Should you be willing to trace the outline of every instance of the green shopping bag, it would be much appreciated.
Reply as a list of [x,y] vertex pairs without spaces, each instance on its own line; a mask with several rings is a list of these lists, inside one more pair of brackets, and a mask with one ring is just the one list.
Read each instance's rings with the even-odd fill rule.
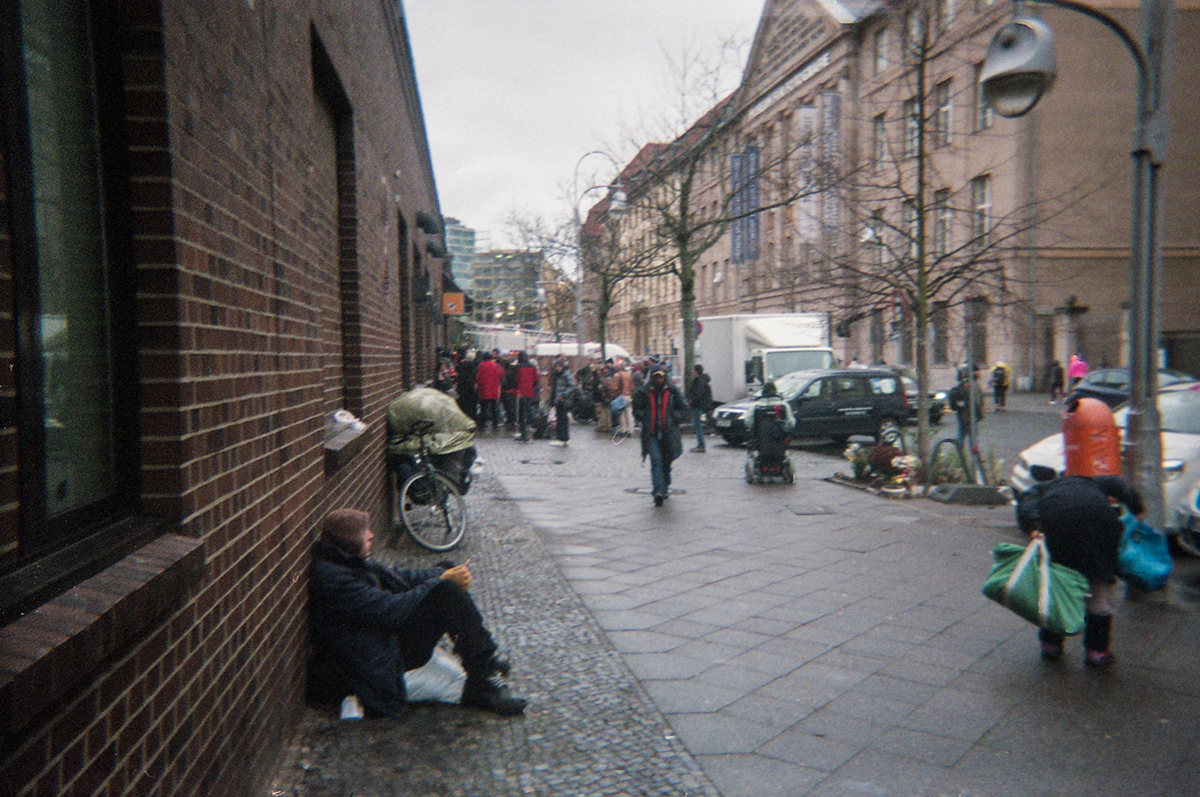
[[1085,621],[1085,600],[1089,593],[1088,579],[1079,572],[1061,565],[1051,563],[1044,539],[1038,538],[1025,547],[1010,543],[998,543],[992,553],[994,564],[982,589],[983,594],[1032,623],[1060,635],[1074,635],[1083,632]]

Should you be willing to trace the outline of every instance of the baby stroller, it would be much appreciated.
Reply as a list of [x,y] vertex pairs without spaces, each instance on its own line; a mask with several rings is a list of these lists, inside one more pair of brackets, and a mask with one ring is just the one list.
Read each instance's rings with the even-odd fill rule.
[[785,417],[782,405],[776,405],[760,406],[754,409],[753,435],[749,443],[749,451],[745,467],[747,482],[752,484],[769,483],[795,483],[794,471],[788,450],[789,442]]

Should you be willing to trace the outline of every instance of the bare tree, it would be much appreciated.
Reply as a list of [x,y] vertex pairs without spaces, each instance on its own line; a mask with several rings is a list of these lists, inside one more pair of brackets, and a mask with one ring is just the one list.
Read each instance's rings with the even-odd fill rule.
[[[697,265],[704,254],[729,235],[735,259],[757,245],[759,214],[788,207],[804,197],[826,190],[839,178],[821,164],[812,129],[782,129],[768,141],[744,133],[736,91],[713,102],[698,120],[686,123],[667,144],[647,144],[623,174],[628,207],[621,247],[640,262],[641,276],[669,275],[678,281],[685,375],[690,372],[695,361]],[[675,88],[681,92],[680,109],[695,107],[688,101],[706,88],[720,84],[700,59],[678,59],[674,65],[680,76]],[[689,88],[690,79],[703,87],[697,92]]]
[[[953,80],[952,74],[971,74],[971,66],[960,59],[963,32],[952,32],[947,13],[954,5],[940,0],[919,0],[889,7],[886,28],[900,31],[901,75],[863,102],[860,125],[869,138],[863,162],[837,187],[846,211],[841,229],[824,231],[834,242],[829,249],[830,265],[817,279],[830,289],[840,330],[887,307],[899,307],[903,322],[901,346],[913,356],[918,385],[918,450],[927,462],[930,445],[928,421],[932,313],[966,305],[969,317],[984,296],[1004,307],[1018,301],[1022,280],[1013,276],[1011,264],[1029,245],[1029,233],[1080,200],[1085,192],[1081,189],[1039,202],[1028,196],[1002,215],[994,212],[990,174],[962,179],[963,153],[954,151],[953,108],[970,108],[974,115],[991,113],[977,102],[973,80]],[[977,353],[967,350],[964,357],[973,364]],[[969,101],[963,103],[963,84],[968,85]]]

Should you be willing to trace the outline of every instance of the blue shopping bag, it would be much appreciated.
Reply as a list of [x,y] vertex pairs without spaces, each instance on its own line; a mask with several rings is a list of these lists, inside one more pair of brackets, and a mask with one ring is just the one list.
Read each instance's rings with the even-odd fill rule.
[[1151,592],[1160,589],[1165,585],[1173,566],[1167,538],[1162,532],[1141,521],[1128,511],[1123,517],[1125,528],[1120,547],[1118,562],[1118,575],[1129,584],[1142,591]]

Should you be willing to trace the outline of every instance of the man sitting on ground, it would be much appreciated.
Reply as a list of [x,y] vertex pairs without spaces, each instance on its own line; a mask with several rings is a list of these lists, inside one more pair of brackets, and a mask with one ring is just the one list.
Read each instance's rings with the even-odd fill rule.
[[310,574],[310,632],[312,654],[309,665],[309,697],[316,702],[335,702],[355,693],[369,716],[399,717],[405,704],[404,672],[426,665],[443,634],[449,634],[467,676],[460,703],[508,716],[522,713],[528,701],[511,695],[494,677],[508,674],[509,662],[497,656],[497,647],[468,591],[473,576],[466,563],[444,569],[401,570],[368,560],[373,536],[367,514],[353,509],[336,509],[325,518],[319,540],[315,543]]

